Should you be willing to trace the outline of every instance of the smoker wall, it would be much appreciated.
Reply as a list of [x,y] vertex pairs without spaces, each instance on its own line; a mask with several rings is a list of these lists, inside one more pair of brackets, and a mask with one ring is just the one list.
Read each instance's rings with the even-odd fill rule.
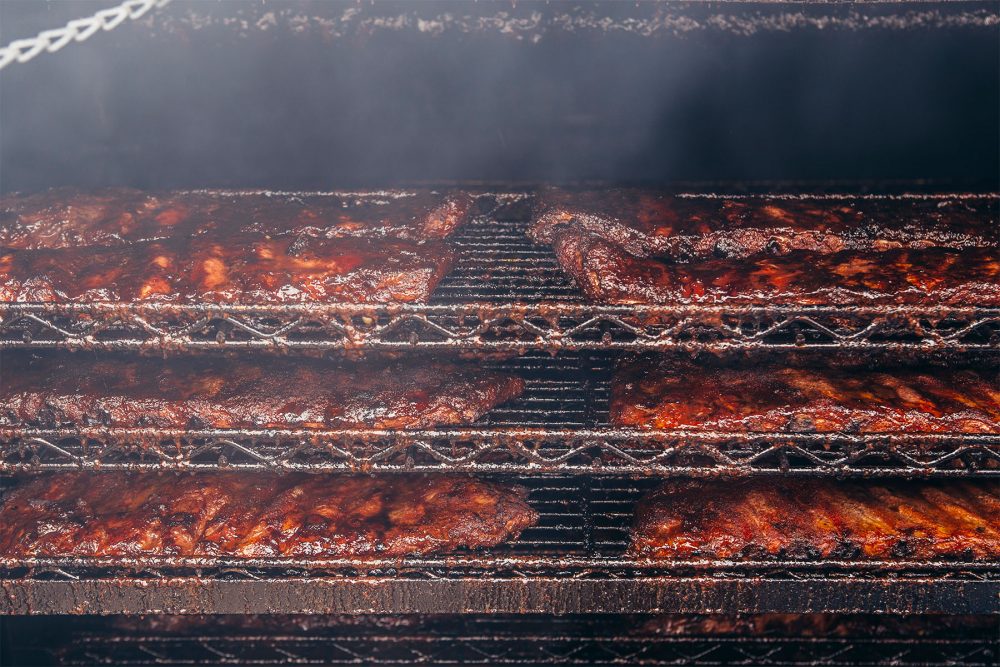
[[[432,3],[175,2],[155,18],[129,24],[0,72],[0,189],[33,189],[63,184],[90,185],[124,184],[143,187],[250,186],[317,188],[424,180],[570,180],[657,181],[733,179],[928,179],[994,188],[1000,176],[998,113],[1000,106],[1000,29],[993,25],[914,20],[911,28],[806,25],[743,31],[711,17],[766,17],[775,5],[626,3],[436,2]],[[702,29],[666,31],[647,37],[625,29],[556,29],[512,35],[496,22],[479,31],[422,29],[416,19],[448,15],[555,19],[573,12],[613,16],[617,26],[665,12],[702,22]],[[0,6],[2,42],[23,37],[112,3],[3,2]],[[297,30],[289,10],[334,21],[350,11],[376,17],[411,16],[410,28],[348,31]],[[1000,3],[912,3],[910,13],[997,13]],[[851,9],[841,6],[791,11],[843,17],[850,11],[875,17],[904,12],[892,3]]]

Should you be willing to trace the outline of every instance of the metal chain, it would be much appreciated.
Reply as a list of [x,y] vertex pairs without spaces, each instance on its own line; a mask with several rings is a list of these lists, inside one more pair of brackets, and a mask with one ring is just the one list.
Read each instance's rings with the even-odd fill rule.
[[100,29],[110,31],[127,19],[135,20],[146,14],[150,9],[163,7],[172,0],[127,0],[118,6],[98,11],[93,16],[73,20],[67,23],[65,27],[44,31],[31,38],[16,40],[4,47],[0,47],[0,70],[14,62],[25,63],[43,52],[53,53],[63,48],[72,41],[81,42],[87,39]]

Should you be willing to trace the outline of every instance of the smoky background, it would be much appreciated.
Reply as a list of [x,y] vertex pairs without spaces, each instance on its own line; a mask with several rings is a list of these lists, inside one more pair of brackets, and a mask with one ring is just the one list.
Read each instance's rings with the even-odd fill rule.
[[[0,72],[0,190],[30,190],[53,186],[240,187],[307,189],[460,181],[514,182],[859,181],[926,179],[944,186],[995,188],[1000,177],[1000,2],[821,4],[525,1],[341,2],[176,0],[154,14]],[[63,2],[0,1],[0,39],[4,44],[115,4],[114,0]]]

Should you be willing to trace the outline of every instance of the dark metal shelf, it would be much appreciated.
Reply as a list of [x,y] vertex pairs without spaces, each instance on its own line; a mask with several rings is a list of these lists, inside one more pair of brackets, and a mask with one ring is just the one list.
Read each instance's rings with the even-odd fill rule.
[[[764,664],[771,665],[894,665],[901,667],[988,666],[997,656],[995,642],[981,626],[953,637],[936,626],[942,622],[936,617],[906,619],[903,631],[885,634],[857,632],[818,636],[807,633],[759,637],[689,633],[667,634],[657,631],[664,617],[606,616],[535,617],[499,615],[495,616],[369,617],[360,619],[301,617],[259,617],[244,623],[223,618],[190,618],[183,631],[158,631],[155,617],[147,624],[84,619],[64,620],[41,627],[38,619],[19,619],[15,632],[18,639],[12,652],[20,665],[115,665],[338,664],[619,665],[623,664],[678,665]],[[877,629],[878,620],[866,619]]]

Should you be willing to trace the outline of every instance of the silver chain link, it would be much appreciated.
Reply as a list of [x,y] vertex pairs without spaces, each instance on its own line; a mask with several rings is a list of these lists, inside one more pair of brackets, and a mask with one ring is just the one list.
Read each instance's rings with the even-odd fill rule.
[[63,48],[72,41],[81,42],[87,39],[100,29],[110,31],[127,19],[136,20],[152,9],[162,7],[172,0],[127,0],[118,6],[98,11],[92,16],[70,21],[64,27],[44,31],[31,38],[16,40],[4,47],[0,47],[0,70],[14,62],[25,63],[43,52],[53,53]]

